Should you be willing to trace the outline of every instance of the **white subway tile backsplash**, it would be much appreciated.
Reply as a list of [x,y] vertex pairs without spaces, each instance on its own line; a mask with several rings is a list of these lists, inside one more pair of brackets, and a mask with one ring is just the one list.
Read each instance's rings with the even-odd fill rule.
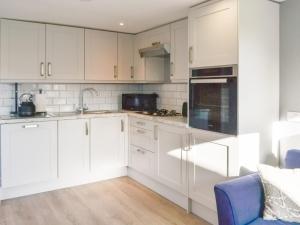
[[[187,84],[112,84],[19,84],[19,95],[25,92],[37,93],[40,88],[46,93],[47,111],[52,112],[64,112],[73,111],[78,107],[79,101],[79,94],[81,89],[91,87],[95,88],[98,92],[98,96],[94,96],[89,93],[85,93],[84,100],[90,110],[117,110],[121,108],[121,95],[124,93],[150,93],[148,94],[157,93],[159,96],[158,101],[158,108],[165,108],[170,110],[174,109],[179,112],[181,111],[182,103],[187,100]],[[0,84],[0,115],[8,115],[14,108],[14,84]]]

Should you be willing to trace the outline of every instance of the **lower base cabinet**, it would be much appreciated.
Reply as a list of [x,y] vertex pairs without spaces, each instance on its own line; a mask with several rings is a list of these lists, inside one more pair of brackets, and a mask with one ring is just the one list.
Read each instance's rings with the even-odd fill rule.
[[188,154],[189,162],[189,197],[193,200],[200,203],[205,206],[215,211],[216,211],[214,188],[215,184],[219,183],[228,179],[228,165],[229,147],[227,146],[211,142],[204,141],[200,138],[196,136],[191,136],[191,148]]
[[88,173],[90,168],[89,167],[89,146],[90,136],[89,119],[77,119],[75,120],[63,120],[58,122],[58,141],[59,153],[58,157],[59,165],[59,178],[64,179],[75,178]]
[[160,182],[168,186],[173,189],[185,194],[187,193],[187,155],[187,149],[188,145],[187,141],[187,137],[185,128],[181,128],[167,125],[160,124],[156,126],[157,131],[156,146],[156,158],[155,162],[156,168],[156,179]]
[[148,176],[153,177],[154,175],[154,168],[155,156],[153,152],[146,150],[132,145],[130,146],[129,159],[129,166],[134,169]]
[[52,121],[50,122],[22,123],[1,125],[1,184],[2,188],[6,188],[48,181],[57,178],[57,121]]
[[104,117],[102,118],[94,118],[90,120],[91,125],[90,130],[91,134],[90,140],[91,162],[91,173],[103,172],[103,170],[111,168],[115,168],[127,166],[125,142],[125,117]]

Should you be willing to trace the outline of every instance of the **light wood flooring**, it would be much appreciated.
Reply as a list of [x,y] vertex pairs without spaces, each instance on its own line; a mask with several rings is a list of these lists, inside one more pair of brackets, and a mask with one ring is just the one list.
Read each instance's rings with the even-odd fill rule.
[[209,225],[208,223],[191,214],[186,214],[185,210],[179,207],[162,197],[127,177],[123,177],[106,181],[60,190],[20,198],[3,201],[0,207],[0,225]]

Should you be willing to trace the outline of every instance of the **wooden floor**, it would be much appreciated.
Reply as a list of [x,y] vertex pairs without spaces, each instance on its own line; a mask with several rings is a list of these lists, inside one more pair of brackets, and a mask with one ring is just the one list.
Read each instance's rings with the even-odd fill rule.
[[208,225],[208,223],[195,216],[186,214],[185,210],[177,206],[129,178],[125,177],[92,184],[61,190],[54,191],[16,199],[3,201],[0,207],[0,225],[177,225]]

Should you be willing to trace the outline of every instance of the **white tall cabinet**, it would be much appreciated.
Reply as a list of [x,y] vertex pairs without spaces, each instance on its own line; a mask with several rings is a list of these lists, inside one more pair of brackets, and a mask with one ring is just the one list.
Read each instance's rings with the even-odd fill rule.
[[79,177],[88,174],[90,167],[90,154],[89,150],[90,142],[90,124],[89,119],[77,119],[75,120],[62,120],[58,122],[58,153],[58,167],[59,169],[58,174],[60,179],[67,179]]
[[189,73],[189,64],[188,57],[189,59],[188,50],[188,20],[186,19],[171,24],[171,41],[170,64],[170,80],[175,83],[176,82],[186,82],[188,81]]
[[62,26],[52,25],[46,25],[46,53],[47,75],[47,79],[60,80],[84,80],[84,29],[80,28]]
[[230,65],[238,64],[238,24],[237,22],[238,8],[237,0],[227,0],[219,1],[214,0],[192,8],[189,14],[189,54],[190,68]]
[[1,19],[1,33],[0,44],[1,42],[0,51],[1,63],[0,72],[1,70],[0,78],[4,80],[11,80],[15,79],[22,80],[41,80],[45,78],[45,40],[46,42],[45,33],[45,24],[18,21]]
[[111,168],[118,168],[123,167],[127,165],[127,157],[125,145],[125,117],[117,117],[113,117],[95,118],[91,119],[91,128],[90,126],[91,134],[90,141],[91,161],[91,172],[96,173]]
[[52,122],[21,123],[1,125],[1,187],[6,188],[32,184],[49,181],[53,179],[57,178],[57,121],[50,121]]

